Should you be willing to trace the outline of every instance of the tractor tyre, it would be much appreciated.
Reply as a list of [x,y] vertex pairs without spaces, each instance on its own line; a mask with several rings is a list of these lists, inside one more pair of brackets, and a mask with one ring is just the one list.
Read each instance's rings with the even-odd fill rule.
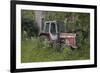
[[41,35],[40,38],[41,41],[49,41],[48,37],[43,35]]
[[40,35],[40,42],[42,43],[43,47],[47,48],[50,47],[50,42],[47,36],[42,35],[41,37]]

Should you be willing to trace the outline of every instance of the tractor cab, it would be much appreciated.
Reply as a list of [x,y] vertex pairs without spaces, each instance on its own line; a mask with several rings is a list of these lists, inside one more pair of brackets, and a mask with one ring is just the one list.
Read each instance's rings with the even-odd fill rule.
[[63,23],[62,25],[61,22],[53,21],[47,21],[44,23],[44,27],[43,32],[49,34],[50,38],[50,39],[55,40],[57,40],[58,36],[58,33],[65,32],[66,32],[64,28],[65,28]]
[[52,40],[57,40],[57,31],[58,33],[57,28],[57,23],[54,21],[46,21],[44,25],[44,30],[42,30],[46,33],[50,33],[48,34],[50,35]]

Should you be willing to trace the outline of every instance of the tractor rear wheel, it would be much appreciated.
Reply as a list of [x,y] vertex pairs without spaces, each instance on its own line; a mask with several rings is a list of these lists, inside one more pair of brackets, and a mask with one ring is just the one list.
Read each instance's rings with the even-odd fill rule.
[[40,38],[40,40],[45,41],[49,41],[48,37],[43,35],[41,35]]
[[50,47],[50,42],[47,36],[42,35],[41,37],[40,35],[40,41],[43,46],[41,47],[48,48]]

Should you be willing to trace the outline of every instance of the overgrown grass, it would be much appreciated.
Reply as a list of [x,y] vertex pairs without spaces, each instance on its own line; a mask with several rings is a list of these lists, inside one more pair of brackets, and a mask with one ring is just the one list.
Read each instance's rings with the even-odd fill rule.
[[32,39],[34,40],[27,39],[29,40],[22,40],[21,43],[21,61],[22,63],[35,62],[43,62],[47,61],[45,62],[52,61],[57,61],[72,60],[85,60],[90,58],[90,51],[89,47],[85,46],[87,45],[85,44],[82,45],[84,46],[78,49],[73,50],[73,51],[69,48],[64,48],[62,52],[58,52],[57,49],[56,49],[52,47],[47,47],[49,46],[44,47],[44,46],[40,44],[44,42],[39,42],[39,40],[37,39]]

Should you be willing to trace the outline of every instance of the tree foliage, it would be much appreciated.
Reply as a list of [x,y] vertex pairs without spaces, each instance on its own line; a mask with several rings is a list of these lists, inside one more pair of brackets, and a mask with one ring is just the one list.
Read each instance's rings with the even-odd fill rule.
[[21,17],[22,22],[21,23],[21,28],[22,38],[30,38],[31,37],[39,35],[38,34],[38,29],[37,25],[35,21],[34,11],[30,10],[22,10]]

